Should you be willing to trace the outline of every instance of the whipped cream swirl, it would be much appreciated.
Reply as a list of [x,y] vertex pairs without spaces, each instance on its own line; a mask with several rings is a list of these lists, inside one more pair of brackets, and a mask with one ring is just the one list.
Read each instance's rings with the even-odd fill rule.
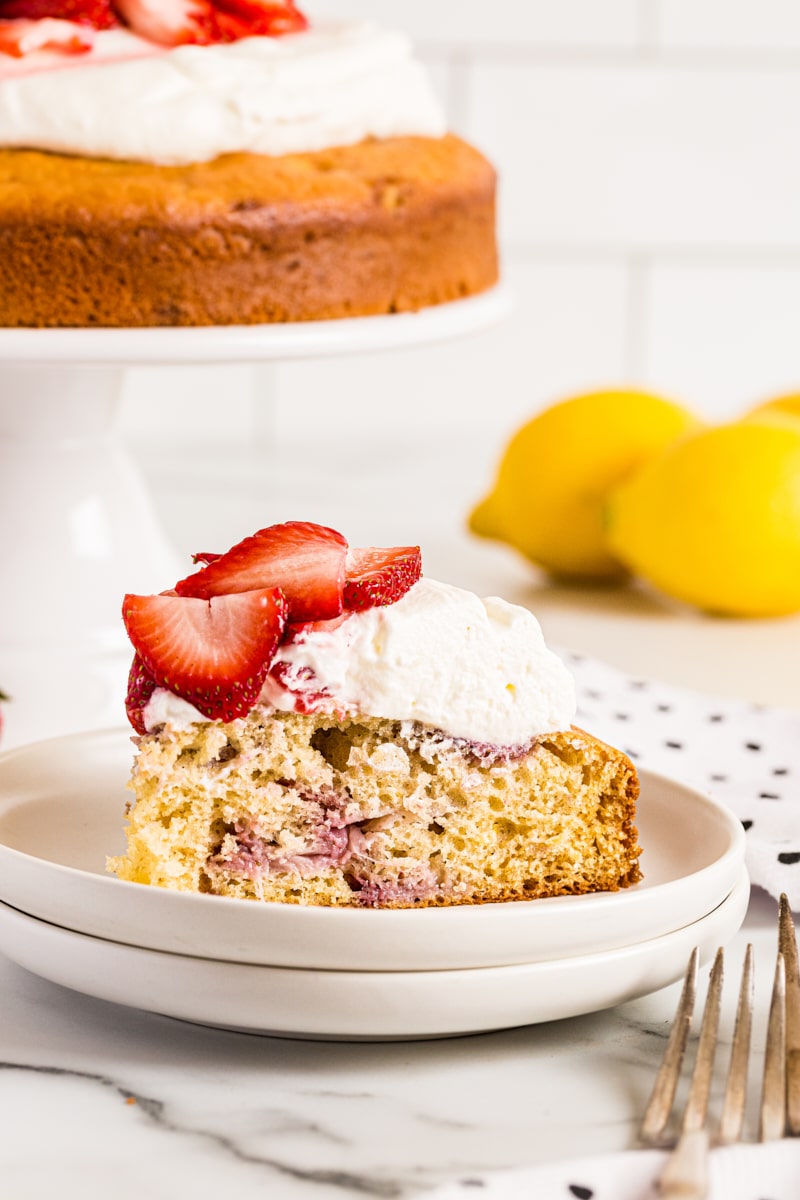
[[[547,648],[537,619],[527,610],[494,597],[482,600],[472,593],[424,577],[394,604],[354,613],[335,629],[311,632],[280,648],[259,700],[263,706],[283,711],[326,712],[419,722],[456,738],[499,748],[525,745],[538,735],[570,728],[576,710],[573,680],[560,659]],[[148,731],[164,725],[179,729],[207,719],[183,700],[159,688],[143,712]]]
[[48,54],[0,63],[0,146],[29,148],[94,157],[177,165],[210,160],[225,153],[244,152],[271,155],[314,151],[366,139],[416,135],[438,137],[446,132],[445,116],[405,35],[362,23],[324,26],[278,38],[255,37],[228,44],[205,46],[186,45],[167,51],[122,31],[99,32],[92,51],[78,60]]

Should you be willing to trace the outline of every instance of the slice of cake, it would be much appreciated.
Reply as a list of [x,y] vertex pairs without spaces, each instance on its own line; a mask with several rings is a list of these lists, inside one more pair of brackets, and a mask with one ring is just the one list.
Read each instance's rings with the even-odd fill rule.
[[368,23],[330,23],[311,26],[290,0],[8,0],[0,5],[0,325],[148,327],[293,322],[412,311],[480,293],[497,281],[494,169],[479,152],[448,132],[445,116],[406,36]]
[[293,522],[263,529],[222,555],[198,555],[202,567],[162,596],[126,596],[122,613],[135,651],[126,706],[137,734],[126,854],[108,865],[122,879],[193,892],[305,904],[393,907],[462,904],[616,890],[640,879],[634,814],[639,782],[627,757],[573,726],[573,683],[561,661],[546,648],[539,625],[528,610],[423,578],[418,547],[351,549],[337,532],[311,523]]

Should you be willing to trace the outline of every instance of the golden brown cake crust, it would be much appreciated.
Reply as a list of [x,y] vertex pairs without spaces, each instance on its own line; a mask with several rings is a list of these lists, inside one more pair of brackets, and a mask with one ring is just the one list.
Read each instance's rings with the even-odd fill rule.
[[484,291],[497,280],[493,168],[478,151],[450,134],[443,138],[400,138],[370,141],[313,153],[271,157],[246,154],[228,155],[210,162],[177,167],[81,158],[23,150],[0,150],[0,261],[3,265],[0,326],[147,326],[259,324],[411,311]]

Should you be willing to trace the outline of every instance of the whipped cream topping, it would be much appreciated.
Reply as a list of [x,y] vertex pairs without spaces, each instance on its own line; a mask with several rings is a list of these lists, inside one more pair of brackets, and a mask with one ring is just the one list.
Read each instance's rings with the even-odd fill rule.
[[224,153],[247,152],[270,155],[306,152],[355,143],[368,137],[441,136],[446,132],[445,117],[406,35],[361,23],[324,26],[281,37],[254,37],[232,43],[207,46],[188,45],[168,50],[116,29],[97,33],[93,50],[77,59],[45,52],[17,60],[0,55],[0,145],[176,166],[210,160]]
[[[528,610],[494,597],[482,600],[472,593],[424,577],[394,604],[354,613],[335,629],[308,632],[296,641],[280,647],[259,700],[263,706],[283,711],[346,713],[422,723],[454,737],[497,748],[527,745],[535,736],[569,728],[575,715],[574,684],[563,662],[546,647],[539,623]],[[148,731],[164,724],[179,729],[207,719],[184,701],[159,688],[143,712]]]

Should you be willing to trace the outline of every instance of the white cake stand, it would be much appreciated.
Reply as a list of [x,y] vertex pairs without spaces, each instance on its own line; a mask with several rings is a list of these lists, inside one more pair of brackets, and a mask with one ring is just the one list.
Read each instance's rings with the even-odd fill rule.
[[120,600],[126,591],[157,591],[185,572],[163,533],[144,483],[114,429],[125,367],[158,364],[263,363],[418,347],[468,335],[497,323],[509,310],[509,294],[500,286],[480,296],[411,314],[273,326],[135,329],[0,329],[0,687],[14,698],[5,709],[4,746],[68,732],[120,723],[130,651],[120,617]]

